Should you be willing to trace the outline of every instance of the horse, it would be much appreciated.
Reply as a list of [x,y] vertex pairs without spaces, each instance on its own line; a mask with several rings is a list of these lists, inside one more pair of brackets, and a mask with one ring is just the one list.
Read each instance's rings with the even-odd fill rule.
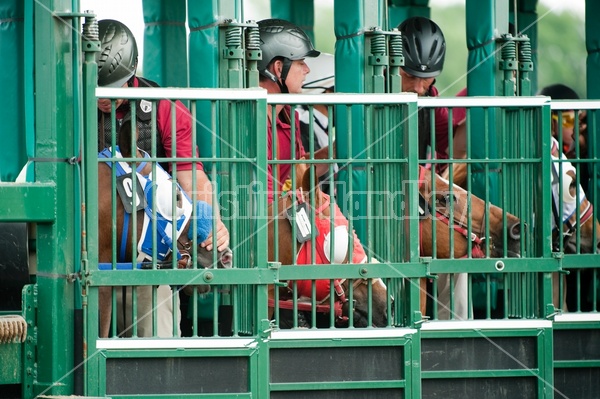
[[[200,245],[211,231],[212,221],[211,206],[198,200],[194,217],[191,202],[179,185],[176,185],[176,209],[177,215],[168,215],[173,209],[171,188],[173,179],[157,164],[157,172],[153,182],[149,182],[146,188],[148,202],[156,200],[156,208],[162,210],[160,215],[152,214],[152,205],[137,207],[137,237],[143,239],[145,230],[149,231],[147,238],[157,234],[157,241],[163,244],[162,250],[156,250],[165,258],[157,264],[157,268],[171,268],[173,263],[170,249],[173,240],[169,235],[172,228],[172,223],[164,224],[167,235],[161,238],[157,231],[152,231],[152,221],[144,229],[144,213],[157,220],[157,228],[163,220],[176,220],[180,229],[177,239],[177,268],[192,268],[193,236],[190,231],[193,217],[197,219],[197,252],[196,267],[200,269],[213,267],[213,253]],[[118,262],[131,262],[133,258],[133,247],[132,243],[133,229],[125,226],[134,207],[135,187],[129,199],[129,213],[125,208],[126,200],[116,199],[116,218],[113,223],[113,206],[111,193],[118,184],[113,184],[112,167],[116,167],[121,162],[98,162],[98,238],[99,264],[110,264],[113,260],[113,237],[117,237]],[[151,311],[152,295],[151,286],[137,287],[138,303],[138,326],[147,331],[137,334],[141,336],[152,336],[151,317],[147,317]],[[99,287],[100,326],[99,337],[108,338],[112,313],[112,287]],[[159,335],[172,334],[172,311],[179,313],[179,309],[171,309],[172,301],[166,299],[158,305],[157,314],[168,313],[157,318],[167,326],[162,329],[159,323]],[[125,158],[131,157],[131,122],[126,119],[120,128],[118,141],[120,153]],[[152,174],[152,162],[134,162],[128,167],[132,170],[137,170],[138,182]],[[217,253],[217,268],[232,268],[232,251],[228,248]],[[145,252],[145,257],[140,254],[138,261],[144,257],[146,261],[150,260],[153,253],[152,247],[138,243],[138,253]],[[124,332],[130,330],[131,309],[129,314],[118,316],[119,320],[127,318],[122,324]],[[170,297],[171,291],[169,286],[159,286],[156,294]],[[201,293],[206,293],[211,289],[208,285],[193,286]],[[188,295],[193,290],[192,286],[187,285],[182,288]],[[138,158],[144,158],[142,151],[136,148]],[[104,157],[110,157],[111,151],[105,148]],[[152,267],[151,262],[146,262],[147,267]],[[168,186],[167,192],[160,189]],[[131,300],[122,295],[124,301]],[[135,260],[130,268],[136,267]],[[139,197],[144,198],[143,191]],[[155,197],[151,194],[156,190]],[[179,212],[187,214],[181,216]],[[160,175],[162,180],[158,183]]]
[[[600,242],[600,222],[593,217],[593,205],[587,198],[581,185],[577,185],[575,167],[568,161],[566,156],[560,150],[558,141],[552,137],[551,142],[552,176],[552,243],[553,251],[560,251],[561,247],[565,254],[592,253],[598,253]],[[560,288],[561,280],[558,273],[553,273],[553,303],[556,308],[568,312],[567,299],[567,276],[563,274],[562,283],[564,288],[560,296]],[[576,203],[579,196],[579,204]],[[577,235],[580,239],[578,244]],[[594,240],[594,231],[596,235]]]
[[[429,257],[434,255],[433,228],[436,232],[435,254],[438,259],[459,258],[467,258],[470,249],[473,258],[494,257],[503,257],[505,249],[508,257],[518,257],[520,252],[521,221],[514,215],[506,213],[507,227],[503,223],[504,210],[491,204],[486,215],[486,202],[474,195],[470,194],[463,188],[456,184],[452,184],[441,176],[420,165],[419,192],[424,203],[420,207],[424,212],[420,220],[420,256]],[[467,274],[461,273],[456,276],[455,287],[457,309],[455,310],[457,318],[464,319],[468,318],[468,285]],[[438,289],[439,315],[440,319],[449,317],[449,275],[439,274],[438,279]],[[426,279],[421,279],[421,312],[425,315],[427,294]],[[488,218],[490,236],[485,236],[486,218]],[[503,248],[505,227],[507,239],[507,247]],[[469,219],[471,223],[471,232],[467,231]],[[471,202],[470,214],[468,207],[469,197]],[[454,246],[450,246],[452,233]],[[449,209],[453,210],[452,219]]]
[[[318,235],[325,243],[316,242],[315,255],[317,264],[342,263],[349,263],[348,242],[353,239],[355,252],[352,256],[352,263],[364,263],[367,259],[356,254],[363,250],[355,233],[351,239],[347,227],[347,220],[334,202],[333,206],[335,214],[331,216],[330,197],[322,192],[318,183],[310,179],[310,165],[306,163],[298,163],[295,168],[296,180],[296,187],[275,199],[277,215],[273,203],[269,205],[268,214],[269,218],[268,227],[269,244],[268,249],[268,260],[286,265],[311,263],[311,240],[309,239],[302,244],[298,243],[294,252],[292,238],[292,226],[286,214],[287,210],[301,202],[307,206],[311,203],[309,193],[313,193],[315,204],[315,223],[319,231]],[[293,308],[293,297],[296,296],[300,323],[286,323],[283,317],[278,320],[280,328],[291,328],[296,326],[311,327],[306,319],[313,309],[312,301],[316,303],[317,320],[312,320],[312,325],[319,327],[330,327],[331,313],[334,313],[335,327],[348,327],[350,318],[354,327],[386,327],[388,322],[387,312],[388,296],[386,287],[381,279],[372,279],[360,278],[351,280],[347,279],[316,280],[317,299],[311,301],[312,280],[300,280],[279,289],[279,301],[275,302],[275,286],[269,286],[269,294],[270,318],[277,307],[283,313]],[[328,246],[330,234],[330,219],[335,219],[334,240],[333,262],[329,261],[330,253]],[[314,153],[314,159],[327,159],[328,146]],[[330,286],[331,282],[335,293],[334,306],[330,306]],[[315,175],[321,174],[322,165],[316,165]],[[373,307],[369,308],[369,290]],[[299,212],[307,212],[305,208],[297,207]],[[277,245],[279,256],[275,257],[275,245]],[[345,295],[351,290],[353,294],[351,298]],[[275,224],[278,230],[275,238]]]
[[[566,254],[589,253],[597,253],[600,241],[600,222],[593,219],[593,207],[585,195],[581,185],[577,186],[576,177],[576,170],[571,163],[566,161],[566,157],[559,149],[558,142],[552,137],[551,153],[552,163],[552,216],[551,220],[552,228],[552,246],[554,251],[559,251],[561,246]],[[558,273],[553,273],[553,303],[556,308],[567,312],[566,299],[566,288],[562,293],[562,299],[560,293],[560,279]],[[453,181],[457,186],[465,187],[467,178],[467,163],[458,163],[453,166]],[[566,276],[563,276],[562,286],[566,287]],[[576,236],[580,237],[578,251]],[[579,194],[579,204],[577,207],[576,200]],[[562,201],[559,195],[562,186]],[[594,240],[594,230],[597,234]],[[578,206],[579,212],[575,211]],[[562,168],[558,165],[562,163]]]

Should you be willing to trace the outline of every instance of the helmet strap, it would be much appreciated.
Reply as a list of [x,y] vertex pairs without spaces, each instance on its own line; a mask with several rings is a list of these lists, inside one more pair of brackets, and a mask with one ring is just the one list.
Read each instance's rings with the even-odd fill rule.
[[289,91],[284,79],[280,79],[282,80],[278,80],[277,83],[280,89],[281,93],[285,94],[289,93]]
[[283,66],[282,67],[281,76],[279,80],[277,82],[282,93],[286,94],[290,92],[285,82],[292,65],[292,60],[286,57],[283,57],[282,62]]
[[285,81],[289,72],[291,68],[292,62],[289,58],[285,57],[284,57],[282,61],[283,65],[281,75],[281,80],[284,81]]

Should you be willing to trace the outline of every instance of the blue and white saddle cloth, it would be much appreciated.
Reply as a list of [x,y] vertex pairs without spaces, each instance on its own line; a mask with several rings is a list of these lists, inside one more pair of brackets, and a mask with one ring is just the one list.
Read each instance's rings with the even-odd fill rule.
[[[157,246],[156,251],[158,261],[163,261],[170,253],[173,246],[173,222],[176,227],[176,239],[178,239],[192,214],[192,202],[180,185],[173,181],[170,175],[157,163],[156,168],[156,176],[152,177],[152,172],[145,175],[140,173],[147,163],[143,162],[137,167],[136,174],[137,182],[143,190],[145,202],[136,197],[136,206],[143,204],[144,216],[142,232],[137,245],[138,255],[137,262],[152,260],[153,248],[153,233],[152,218],[156,219]],[[126,162],[107,162],[108,166],[116,168],[117,177],[132,175],[132,167]],[[120,261],[127,261],[124,258],[128,226],[124,226],[121,241],[121,249],[119,255]],[[99,153],[99,158],[112,158],[112,148],[107,148]],[[125,191],[132,197],[123,200],[133,203],[133,195],[137,195],[137,189],[120,190],[120,192]],[[174,205],[172,191],[175,184],[177,191],[176,202]],[[123,158],[117,145],[115,151],[115,158]],[[124,224],[128,224],[129,215],[126,211]],[[153,214],[153,204],[156,198],[156,215]],[[150,158],[146,152],[139,150],[146,158]],[[181,254],[177,252],[177,259],[181,259]]]

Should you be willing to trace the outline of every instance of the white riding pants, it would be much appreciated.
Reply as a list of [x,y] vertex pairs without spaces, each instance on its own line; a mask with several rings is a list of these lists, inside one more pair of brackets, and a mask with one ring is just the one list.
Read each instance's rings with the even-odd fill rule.
[[[453,276],[454,283],[453,300],[454,309],[453,310],[455,320],[467,320],[469,312],[468,283],[468,273],[455,273]],[[450,320],[450,293],[451,289],[450,284],[450,274],[439,274],[437,279],[438,303],[438,320]]]
[[[162,285],[157,287],[156,301],[157,307],[155,314],[157,319],[157,336],[162,338],[167,337],[173,337],[173,295],[178,295],[178,293],[173,291],[170,286]],[[153,337],[153,329],[152,286],[138,286],[136,290],[137,302],[137,337]],[[126,323],[123,323],[123,301],[122,288],[116,288],[117,294],[117,308],[118,330],[121,336],[130,337],[133,331],[131,319],[132,315],[132,291],[131,287],[126,287],[126,300],[125,305]],[[181,312],[178,305],[176,317],[177,329],[176,337],[181,335],[180,328]],[[124,329],[126,324],[127,330]]]

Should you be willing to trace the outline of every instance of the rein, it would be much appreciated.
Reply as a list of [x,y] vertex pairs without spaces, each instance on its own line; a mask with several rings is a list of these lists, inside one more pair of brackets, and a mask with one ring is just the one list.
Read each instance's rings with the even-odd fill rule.
[[[348,302],[343,286],[347,279],[333,279],[333,290],[335,294],[333,312],[338,321],[348,322],[348,316],[343,315],[343,305]],[[330,293],[313,306],[311,302],[302,302],[296,301],[295,305],[298,311],[312,311],[313,309],[318,313],[328,314],[332,312],[331,304],[327,303],[331,296],[331,290]],[[296,200],[293,206],[303,203],[310,204],[306,197],[310,193],[305,193],[301,188],[299,189],[286,191],[281,193],[281,198],[295,194]],[[321,215],[325,209],[330,206],[330,196],[323,195],[319,197],[324,201],[314,209],[315,215]],[[294,301],[290,299],[277,301],[280,309],[294,310]],[[315,245],[315,250],[318,252],[321,259],[327,259],[324,249],[320,245]],[[269,298],[268,303],[269,307],[274,307],[275,303],[274,299]],[[356,280],[353,285],[353,289],[357,287],[361,284],[361,280]],[[298,249],[299,254],[306,243],[302,243]],[[317,233],[321,233],[320,232],[317,226]]]
[[[578,229],[590,220],[592,220],[593,212],[593,205],[588,201],[586,207],[584,211],[580,213],[579,223],[572,223],[571,221],[572,217],[566,219],[560,223],[556,223],[555,231],[559,231],[559,226],[563,226],[561,230],[563,241],[563,248],[567,246],[567,245],[574,235]],[[560,220],[558,213],[558,209],[556,209],[555,201],[552,201],[553,203],[552,209],[555,220]],[[555,250],[559,250],[558,241],[553,244]],[[576,219],[576,212],[574,215]],[[557,241],[559,236],[557,235]]]
[[[578,229],[593,218],[593,205],[588,201],[585,209],[580,214],[579,220],[577,223],[577,212],[576,210],[568,217],[562,220],[565,205],[564,201],[562,202],[563,212],[558,209],[560,202],[558,197],[561,190],[555,191],[553,187],[552,194],[552,210],[555,226],[553,231],[557,232],[556,240],[553,239],[553,246],[555,250],[559,250],[558,240],[561,233],[563,241],[563,248],[567,246],[569,242]],[[552,142],[551,154],[553,158],[560,159],[565,159],[564,154],[561,154],[558,149],[558,143],[554,139]],[[561,181],[558,169],[558,163],[552,166],[552,185],[558,185]],[[582,195],[578,206],[580,207],[584,200],[586,199],[585,194]],[[570,163],[566,163],[563,167],[569,169],[569,167],[574,169]],[[570,221],[575,218],[574,222]],[[579,191],[581,190],[580,186]]]
[[[478,235],[472,232],[469,236],[468,230],[463,223],[457,222],[454,218],[451,221],[449,216],[435,209],[435,218],[450,227],[455,231],[459,233],[468,240],[472,242],[472,249],[471,254],[473,258],[485,258],[486,256],[482,248],[485,238],[479,237],[483,234]],[[419,192],[425,181],[425,177],[427,172],[427,168],[421,167],[419,179]],[[421,226],[419,222],[419,236],[420,248],[422,239]],[[467,258],[469,254],[467,254],[461,258]],[[484,222],[481,226],[485,226]]]
[[[312,311],[313,309],[318,313],[328,314],[331,313],[331,305],[324,303],[330,300],[332,294],[328,294],[327,296],[313,306],[312,302],[303,302],[297,301],[294,305],[294,300],[290,299],[277,301],[280,309],[293,310],[295,306],[298,311]],[[334,279],[334,291],[335,295],[334,302],[334,309],[333,313],[338,321],[348,323],[349,317],[343,314],[343,305],[349,301],[345,294],[343,285],[348,279]],[[365,278],[354,280],[352,287],[354,290],[362,284],[366,284],[366,280]],[[268,304],[270,307],[274,307],[275,303],[274,299],[268,298]]]

